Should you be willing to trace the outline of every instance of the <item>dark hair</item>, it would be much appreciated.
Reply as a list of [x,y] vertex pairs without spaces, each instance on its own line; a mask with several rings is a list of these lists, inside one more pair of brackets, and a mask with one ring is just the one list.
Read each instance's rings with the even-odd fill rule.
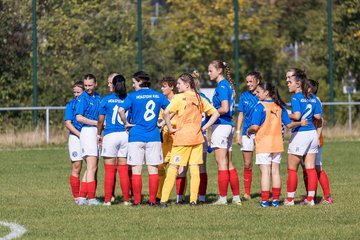
[[72,88],[77,87],[81,88],[82,90],[86,89],[84,88],[84,84],[82,80],[78,80],[80,81],[76,81],[73,85]]
[[138,86],[143,87],[149,87],[151,86],[150,79],[149,75],[145,72],[143,71],[139,71],[135,73],[134,73],[132,77],[133,78],[138,82],[142,81],[142,83]]
[[94,80],[95,83],[96,81],[96,77],[92,74],[87,74],[84,76],[84,80]]
[[319,84],[320,83],[316,80],[311,79],[307,79],[306,83],[305,84],[305,88],[307,89],[311,89],[311,93],[309,94],[313,94],[316,95],[318,90]]
[[285,104],[283,100],[281,98],[276,87],[271,83],[267,82],[263,82],[258,85],[258,87],[262,88],[264,90],[269,92],[269,96],[279,107],[285,106]]
[[296,82],[300,82],[301,84],[301,89],[303,94],[307,99],[309,95],[306,85],[307,77],[305,70],[300,69],[296,68],[292,68],[288,70],[288,72],[292,72],[293,74],[292,76],[294,77]]
[[236,97],[235,86],[234,80],[231,77],[231,73],[230,69],[229,64],[223,61],[217,60],[213,60],[210,64],[214,66],[217,69],[221,69],[224,76],[225,74],[226,78],[229,82],[233,91],[233,96]]
[[246,77],[251,76],[257,80],[259,84],[262,82],[262,74],[258,71],[251,71],[247,73],[246,76]]
[[203,112],[203,107],[200,94],[199,93],[196,87],[196,85],[194,77],[189,73],[184,73],[180,75],[179,78],[180,79],[186,83],[188,83],[190,84],[190,88],[194,91],[198,100],[198,101],[200,108],[199,107],[200,112]]
[[170,76],[166,76],[162,78],[160,82],[160,85],[164,84],[162,83],[167,83],[169,87],[173,87],[172,91],[175,95],[177,93],[176,86],[176,79],[174,77]]
[[112,80],[112,83],[114,87],[114,91],[119,98],[122,99],[126,98],[127,94],[126,88],[125,79],[123,75],[117,74],[119,75],[115,75]]

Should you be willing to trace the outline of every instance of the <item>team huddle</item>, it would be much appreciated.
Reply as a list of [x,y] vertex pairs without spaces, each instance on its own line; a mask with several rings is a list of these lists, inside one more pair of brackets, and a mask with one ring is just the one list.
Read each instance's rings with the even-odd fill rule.
[[[87,73],[83,81],[76,82],[73,86],[74,99],[67,103],[65,114],[65,125],[70,132],[68,144],[72,168],[70,176],[70,185],[76,205],[111,205],[114,200],[114,194],[117,172],[119,176],[123,205],[139,206],[142,202],[142,170],[145,163],[148,173],[148,206],[167,207],[173,186],[176,185],[176,204],[185,204],[185,194],[188,183],[187,174],[188,168],[190,173],[189,188],[190,196],[189,205],[205,204],[208,179],[206,168],[207,154],[214,152],[214,156],[218,169],[218,183],[219,197],[212,205],[228,205],[228,184],[232,192],[231,204],[242,206],[242,201],[251,199],[253,154],[255,150],[255,164],[259,166],[261,175],[261,198],[260,207],[279,207],[281,190],[280,164],[284,147],[283,139],[285,127],[292,129],[288,150],[288,158],[287,195],[283,202],[284,206],[293,206],[298,183],[297,172],[299,165],[303,167],[304,181],[307,193],[299,202],[312,207],[316,202],[316,189],[319,181],[324,194],[321,203],[333,203],[330,193],[329,180],[323,168],[321,159],[323,118],[320,100],[316,97],[318,82],[307,78],[304,71],[294,68],[287,72],[286,79],[289,90],[293,95],[291,101],[291,110],[287,110],[275,86],[268,82],[263,82],[261,74],[256,71],[246,74],[247,91],[241,94],[238,107],[238,117],[236,127],[232,120],[235,112],[235,87],[230,75],[230,69],[227,63],[215,59],[208,66],[209,79],[217,83],[212,100],[208,99],[200,90],[199,74],[195,71],[191,73],[183,73],[176,79],[172,77],[164,77],[160,82],[162,94],[152,89],[149,75],[142,71],[134,73],[131,80],[134,91],[128,92],[126,88],[126,79],[120,74],[111,74],[108,78],[109,95],[102,98],[95,91],[97,83],[95,76]],[[233,163],[232,152],[233,138],[240,145],[244,161],[244,196],[240,196],[239,176]],[[104,202],[96,198],[98,160],[101,154],[104,161]],[[83,159],[87,164],[81,181],[80,177]]]

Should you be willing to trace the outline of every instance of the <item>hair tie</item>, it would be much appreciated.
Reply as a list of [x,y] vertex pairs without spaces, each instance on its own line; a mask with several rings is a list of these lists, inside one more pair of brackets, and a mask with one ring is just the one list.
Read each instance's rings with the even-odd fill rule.
[[225,68],[226,65],[226,62],[222,62]]

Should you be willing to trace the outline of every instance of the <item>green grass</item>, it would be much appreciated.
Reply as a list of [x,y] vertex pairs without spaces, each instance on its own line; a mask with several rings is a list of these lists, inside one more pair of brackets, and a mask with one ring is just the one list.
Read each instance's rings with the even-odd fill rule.
[[[20,149],[2,150],[0,157],[0,221],[15,222],[25,227],[29,231],[20,239],[211,239],[267,239],[358,239],[360,235],[360,188],[360,165],[359,142],[333,142],[325,143],[323,154],[324,167],[328,174],[330,180],[332,195],[335,201],[334,205],[318,205],[314,207],[297,206],[262,209],[258,208],[259,202],[259,171],[255,165],[252,190],[255,195],[254,199],[243,203],[243,207],[233,206],[213,206],[209,205],[194,207],[171,204],[167,209],[151,208],[145,205],[138,208],[125,207],[120,204],[108,207],[98,206],[89,207],[83,206],[74,206],[68,182],[70,165],[66,148]],[[214,202],[217,192],[217,169],[212,155],[208,161],[209,182],[208,189],[208,199]],[[242,161],[238,147],[234,145],[233,157],[242,180]],[[286,154],[284,154],[282,164],[282,197],[286,191]],[[97,196],[103,197],[103,167],[100,161],[99,180]],[[297,200],[305,191],[303,185],[301,174],[299,172],[299,187],[297,193]],[[144,200],[147,200],[147,179],[144,173],[143,186]],[[0,238],[9,233],[9,229],[0,225]],[[121,194],[117,187],[116,193]],[[323,191],[319,190],[320,197]],[[241,192],[243,186],[241,181]]]

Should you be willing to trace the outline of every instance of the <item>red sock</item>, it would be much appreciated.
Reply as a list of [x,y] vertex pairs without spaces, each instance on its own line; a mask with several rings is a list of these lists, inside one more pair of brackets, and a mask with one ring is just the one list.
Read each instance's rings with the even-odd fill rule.
[[279,200],[279,199],[281,192],[281,188],[272,188],[272,192],[273,200]]
[[303,179],[306,191],[307,193],[308,191],[308,177],[306,171],[307,170],[303,170]]
[[80,197],[85,198],[87,197],[88,189],[87,184],[88,186],[87,182],[82,182],[81,184],[80,193]]
[[130,201],[130,185],[131,185],[128,173],[128,165],[117,165],[120,182],[120,185],[123,196],[124,201]]
[[132,167],[128,165],[128,173],[130,184],[130,195],[133,196],[132,180]]
[[206,194],[208,179],[207,173],[206,172],[204,173],[200,173],[200,181],[199,190],[198,194],[201,195],[206,195]]
[[104,167],[105,172],[104,181],[104,201],[106,202],[110,202],[113,194],[113,191],[115,183],[114,178],[115,180],[116,172],[116,166],[114,165],[105,164]]
[[80,178],[78,177],[76,177],[72,175],[70,175],[70,184],[73,196],[75,198],[79,197],[80,187]]
[[230,184],[233,194],[233,196],[238,196],[240,193],[239,179],[238,174],[235,168],[231,170],[229,170],[229,178]]
[[245,194],[250,195],[251,191],[252,177],[252,168],[244,168],[244,175],[243,173],[244,181],[244,188]]
[[132,174],[132,185],[134,200],[134,204],[138,204],[141,203],[142,184],[142,175],[140,174],[141,175]]
[[149,202],[152,203],[156,203],[156,196],[158,188],[159,178],[157,173],[155,174],[149,174],[148,184],[149,192]]
[[262,202],[263,201],[269,201],[270,195],[270,191],[261,191]]
[[96,190],[96,185],[97,187],[96,181],[91,181],[93,182],[89,182],[87,183],[88,193],[88,199],[93,199],[95,198]]
[[179,195],[183,195],[185,187],[186,179],[186,177],[177,177],[176,180],[176,194]]
[[295,170],[288,169],[287,189],[288,194],[287,199],[289,201],[295,200],[294,199],[294,194],[293,196],[289,196],[289,193],[293,193],[295,194],[297,188],[298,180],[297,171]]
[[325,171],[323,170],[321,170],[318,176],[320,185],[321,185],[323,192],[323,197],[326,198],[330,197],[331,193],[330,195],[330,189],[328,177]]
[[310,168],[312,169],[306,169],[306,170],[308,177],[308,193],[307,200],[310,201],[314,199],[315,193],[317,189],[317,185],[318,181],[316,169],[314,168]]
[[219,193],[221,197],[227,196],[227,191],[229,180],[229,171],[227,170],[218,170],[218,181]]

